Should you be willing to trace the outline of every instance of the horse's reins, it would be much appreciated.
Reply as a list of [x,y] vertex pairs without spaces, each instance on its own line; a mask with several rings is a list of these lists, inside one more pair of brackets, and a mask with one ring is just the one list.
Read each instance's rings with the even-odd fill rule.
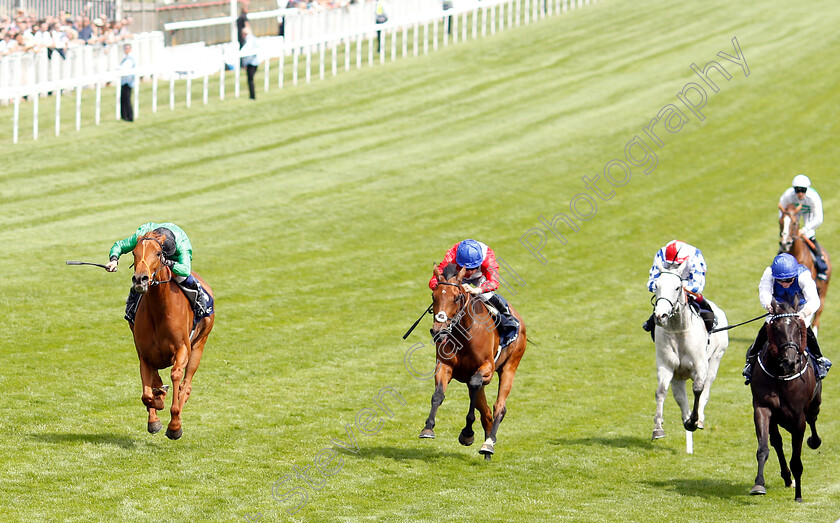
[[[757,359],[760,367],[768,376],[781,381],[790,381],[798,378],[806,372],[810,366],[810,358],[806,355],[804,350],[798,354],[805,359],[805,366],[797,373],[787,376],[775,376],[766,369],[760,355]],[[774,315],[769,322],[771,323],[778,318],[791,317],[798,317],[799,313],[784,313],[786,314]],[[787,342],[779,348],[783,349],[790,346],[798,348],[798,345],[792,342]]]
[[150,286],[155,286],[163,283],[167,283],[172,280],[172,272],[170,271],[169,279],[165,280],[157,280],[156,278],[161,269],[165,266],[163,262],[164,258],[162,248],[163,250],[163,245],[161,241],[155,238],[147,237],[138,239],[139,242],[152,241],[156,241],[162,249],[158,253],[158,257],[161,261],[161,264],[153,274],[150,266],[145,258],[145,243],[142,243],[143,248],[140,262],[145,264],[151,276],[150,281]]

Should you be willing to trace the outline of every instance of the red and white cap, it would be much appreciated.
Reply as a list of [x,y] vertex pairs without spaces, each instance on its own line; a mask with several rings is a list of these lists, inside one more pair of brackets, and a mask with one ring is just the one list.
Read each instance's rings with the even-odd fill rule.
[[690,249],[688,248],[686,243],[678,240],[673,240],[667,244],[665,248],[665,261],[671,263],[678,265],[686,261],[689,257],[690,253]]

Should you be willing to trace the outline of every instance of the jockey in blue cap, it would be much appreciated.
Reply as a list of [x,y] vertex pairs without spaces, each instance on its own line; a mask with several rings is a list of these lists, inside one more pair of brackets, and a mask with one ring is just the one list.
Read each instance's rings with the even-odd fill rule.
[[[465,268],[465,273],[462,285],[469,292],[477,296],[494,307],[499,313],[497,320],[497,327],[500,338],[500,349],[504,348],[518,337],[519,329],[519,322],[513,315],[506,300],[500,295],[495,292],[499,285],[499,267],[492,249],[484,243],[470,239],[466,239],[452,246],[447,252],[443,260],[438,266],[439,272],[443,273],[444,268],[454,262],[459,268]],[[429,286],[433,291],[438,284],[437,278],[433,275],[429,282]]]
[[[807,348],[816,359],[819,379],[824,379],[832,362],[823,356],[816,338],[810,326],[811,319],[820,306],[820,300],[815,283],[808,269],[798,263],[792,255],[784,253],[776,256],[771,265],[764,272],[759,283],[759,297],[761,305],[769,312],[773,312],[772,304],[773,300],[793,305],[799,303],[798,313],[805,322],[807,329]],[[762,325],[754,342],[747,352],[746,363],[743,373],[746,379],[745,384],[749,384],[753,366],[759,352],[767,341],[766,326]],[[770,322],[770,316],[765,322]]]

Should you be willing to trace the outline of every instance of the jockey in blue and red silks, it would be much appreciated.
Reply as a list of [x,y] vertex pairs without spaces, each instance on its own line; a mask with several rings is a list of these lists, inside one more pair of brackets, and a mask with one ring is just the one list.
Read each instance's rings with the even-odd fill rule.
[[[715,316],[711,306],[702,295],[705,285],[706,263],[702,253],[698,248],[678,240],[672,240],[656,253],[649,275],[647,287],[650,292],[655,292],[657,280],[663,270],[672,271],[681,268],[680,276],[684,287],[688,292],[689,299],[698,305],[700,315],[703,320],[708,333],[714,328]],[[654,339],[654,315],[652,314],[643,325],[643,329],[651,333],[651,338]]]
[[[466,239],[450,247],[443,260],[437,267],[442,274],[445,267],[451,263],[455,263],[459,270],[464,267],[465,273],[462,284],[465,290],[493,306],[499,313],[496,322],[500,337],[500,349],[504,348],[518,337],[519,329],[519,322],[512,314],[508,303],[503,297],[495,292],[499,285],[499,267],[492,249],[484,243],[470,239]],[[439,283],[434,275],[429,282],[429,286],[433,291]]]
[[[807,349],[815,357],[819,380],[824,378],[832,364],[830,360],[822,355],[819,345],[810,325],[813,315],[821,306],[820,298],[814,281],[809,270],[788,253],[776,255],[771,265],[765,269],[759,284],[759,299],[761,304],[768,312],[773,313],[772,300],[791,305],[798,304],[798,313],[805,323],[807,330]],[[746,385],[750,383],[753,365],[760,351],[768,340],[765,324],[762,324],[755,340],[748,350],[746,357],[746,363],[743,373]],[[764,323],[771,320],[771,315]]]

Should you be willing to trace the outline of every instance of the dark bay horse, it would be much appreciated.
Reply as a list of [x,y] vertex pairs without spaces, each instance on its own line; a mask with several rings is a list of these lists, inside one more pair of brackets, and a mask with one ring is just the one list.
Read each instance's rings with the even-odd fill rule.
[[[499,426],[506,413],[506,400],[512,387],[515,373],[526,348],[526,331],[524,322],[511,306],[511,311],[520,323],[520,333],[516,340],[508,345],[498,356],[499,336],[494,320],[485,303],[462,288],[465,270],[456,273],[456,265],[449,264],[442,275],[435,266],[434,273],[439,283],[433,292],[434,325],[432,331],[436,346],[435,390],[431,400],[431,411],[419,438],[434,438],[435,417],[449,383],[453,378],[468,385],[470,402],[465,426],[459,436],[459,442],[466,447],[474,443],[473,424],[475,420],[474,409],[479,410],[485,434],[485,442],[479,451],[487,460],[491,459]],[[494,371],[499,374],[499,386],[497,398],[492,413],[486,399],[484,387],[491,382]]]
[[[205,343],[214,323],[215,314],[202,319],[190,335],[193,324],[193,311],[187,298],[173,279],[171,269],[163,264],[164,258],[162,250],[163,236],[152,231],[140,238],[134,250],[134,271],[132,282],[134,291],[143,294],[137,310],[135,324],[131,327],[139,359],[143,391],[141,399],[148,410],[148,432],[155,434],[163,427],[155,411],[164,409],[164,401],[168,387],[164,387],[158,371],[171,366],[171,376],[173,391],[171,410],[171,419],[166,431],[167,438],[177,439],[182,435],[181,412],[190,395],[193,376],[199,365]],[[192,274],[212,297],[212,290],[197,274]]]
[[[759,354],[751,383],[756,434],[758,441],[757,459],[758,472],[750,494],[766,495],[764,467],[769,454],[768,442],[775,449],[780,465],[782,477],[787,488],[792,485],[791,472],[795,489],[795,500],[801,503],[801,479],[803,468],[801,457],[802,445],[807,423],[811,429],[811,435],[807,440],[808,447],[815,449],[822,443],[815,428],[821,402],[821,381],[817,379],[807,351],[806,324],[796,313],[796,307],[774,302],[772,319],[766,325],[768,341]],[[792,452],[789,469],[785,459],[782,437],[779,431],[780,426],[790,432]]]
[[811,255],[811,251],[806,242],[810,243],[810,240],[799,235],[799,213],[801,206],[790,204],[784,209],[780,207],[782,214],[779,221],[780,227],[780,252],[786,252],[795,257],[798,263],[808,268],[816,283],[821,303],[819,310],[815,313],[812,322],[812,329],[816,335],[819,328],[821,315],[824,309],[826,297],[832,270],[830,259],[826,250],[820,246],[825,261],[828,267],[825,280],[817,279],[817,272]]

